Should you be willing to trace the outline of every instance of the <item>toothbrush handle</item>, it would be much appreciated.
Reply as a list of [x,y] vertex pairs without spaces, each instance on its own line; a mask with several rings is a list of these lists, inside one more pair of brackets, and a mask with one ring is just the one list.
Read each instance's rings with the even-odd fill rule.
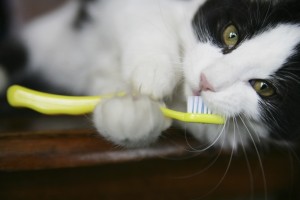
[[86,114],[92,112],[97,104],[101,100],[100,96],[84,97],[74,97],[58,95],[44,93],[33,90],[23,87],[16,85],[9,87],[7,94],[7,99],[10,105],[17,107],[26,107],[47,115],[64,114],[75,115]]
[[[33,90],[21,86],[15,85],[9,88],[7,92],[7,99],[10,105],[16,107],[24,107],[29,108],[38,112],[49,115],[65,114],[70,115],[80,115],[89,113],[93,112],[96,106],[101,100],[103,98],[111,98],[115,96],[124,96],[126,93],[119,93],[114,95],[96,96],[66,96],[51,94],[46,93]],[[225,124],[225,118],[221,116],[217,115],[209,114],[197,114],[185,113],[176,111],[161,107],[161,110],[165,116],[171,118],[185,122],[199,123],[216,124]]]

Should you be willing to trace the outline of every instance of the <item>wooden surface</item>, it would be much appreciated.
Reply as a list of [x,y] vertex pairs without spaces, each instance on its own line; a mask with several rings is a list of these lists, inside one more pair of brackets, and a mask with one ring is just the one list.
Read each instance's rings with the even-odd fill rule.
[[114,146],[101,138],[95,131],[91,123],[90,116],[74,117],[57,116],[27,115],[23,114],[0,118],[1,127],[0,132],[0,199],[111,199],[203,199],[230,199],[236,198],[247,199],[254,197],[269,197],[297,199],[299,187],[299,162],[292,156],[290,151],[278,148],[260,149],[262,166],[256,153],[251,151],[247,153],[247,158],[243,152],[236,153],[232,158],[230,152],[220,152],[216,149],[198,153],[192,153],[186,140],[193,146],[199,145],[197,141],[185,136],[184,132],[174,128],[167,131],[157,144],[147,148],[135,149],[126,149]]

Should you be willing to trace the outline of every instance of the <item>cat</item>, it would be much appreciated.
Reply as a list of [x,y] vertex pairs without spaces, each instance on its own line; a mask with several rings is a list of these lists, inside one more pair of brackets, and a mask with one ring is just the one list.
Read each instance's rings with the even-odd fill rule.
[[[300,126],[298,120],[300,108],[300,3],[295,0],[284,1],[256,0],[138,0],[81,1],[69,1],[61,8],[26,25],[19,36],[27,49],[29,57],[27,72],[40,74],[47,81],[74,94],[97,95],[125,91],[127,96],[104,99],[97,106],[93,114],[93,119],[95,126],[101,135],[115,144],[127,147],[145,146],[155,142],[160,136],[162,132],[174,124],[188,130],[196,139],[207,142],[213,146],[236,149],[241,145],[245,146],[262,141],[284,144],[295,142],[299,136]],[[222,125],[209,125],[190,123],[173,122],[161,113],[160,106],[165,106],[178,111],[186,111],[186,96],[200,95],[211,110],[215,113],[226,117],[226,123]]]

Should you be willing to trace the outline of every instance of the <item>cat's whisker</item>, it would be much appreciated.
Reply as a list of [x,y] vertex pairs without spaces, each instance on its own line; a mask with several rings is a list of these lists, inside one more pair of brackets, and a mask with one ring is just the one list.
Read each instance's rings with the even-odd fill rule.
[[[290,60],[289,65],[293,65],[298,64],[300,63],[299,61],[291,61]],[[294,70],[299,71],[300,69],[299,69],[296,67],[290,67],[287,69],[292,70]]]
[[[214,146],[215,146],[215,145],[220,139],[222,135],[223,137],[223,134],[226,134],[225,127],[226,127],[226,123],[225,123],[222,128],[220,132],[217,136],[213,141],[212,143],[201,149],[197,149],[197,152],[202,152],[206,151]],[[226,138],[225,136],[224,139]]]
[[[257,143],[261,143],[261,139],[258,132],[257,131],[255,125],[253,125],[253,123],[250,118],[250,117],[244,115],[243,117],[247,120],[247,123],[250,127],[253,132],[253,133],[256,137],[256,140],[259,142]],[[240,117],[242,117],[241,115]]]
[[[261,15],[259,7],[260,8],[258,5],[256,11],[256,17],[255,15],[256,19],[255,17],[256,21],[256,24],[260,22],[260,17]],[[257,2],[256,1],[256,3],[257,3]]]
[[[230,154],[228,162],[225,170],[224,173],[217,184],[210,190],[204,195],[199,198],[200,199],[204,198],[211,194],[222,184],[228,173],[234,156],[235,149],[233,148],[232,147]],[[224,145],[225,141],[225,137],[223,143]],[[234,135],[234,141],[235,139],[235,133]]]
[[[199,156],[199,154],[193,153],[192,153],[187,149],[185,147],[185,151],[189,152],[185,155],[179,156],[181,157],[175,156],[166,155],[168,156],[162,156],[163,159],[175,161],[180,160],[178,161],[190,159],[195,157]],[[177,140],[173,140],[171,135],[167,134],[162,134],[160,137],[165,140],[169,143],[174,146],[178,146],[179,144],[175,141]],[[188,135],[187,131],[185,129],[184,132],[184,136]]]
[[[228,162],[225,170],[224,173],[217,184],[211,189],[199,198],[200,199],[204,198],[210,195],[211,194],[222,184],[228,173],[231,165],[232,163],[233,158],[235,149],[233,148],[232,148],[230,153],[229,160]],[[219,152],[216,158],[212,161],[210,165],[209,165],[205,168],[196,174],[194,175],[197,175],[204,172],[214,165],[218,159],[222,154],[223,150],[223,148],[225,144],[226,137],[223,137],[223,142],[222,140],[221,148],[219,148]],[[218,137],[219,139],[220,135],[227,133],[226,132],[226,126],[227,126],[231,123],[226,120],[225,124],[224,124],[222,129]],[[234,141],[235,139],[235,134],[234,136]],[[223,132],[225,133],[222,133]]]
[[240,115],[239,117],[245,127],[247,132],[248,132],[249,137],[252,142],[255,152],[256,153],[259,164],[261,170],[263,182],[264,188],[264,195],[265,199],[268,199],[268,195],[267,184],[266,176],[264,168],[262,159],[257,145],[256,142],[251,133],[247,127],[244,121]]
[[[185,123],[185,139],[188,146],[191,150],[186,150],[192,152],[201,153],[205,151],[206,151],[214,146],[215,146],[215,145],[220,139],[223,134],[226,134],[226,130],[225,130],[228,123],[227,124],[227,120],[226,120],[222,127],[221,131],[220,132],[214,140],[209,144],[202,148],[201,146],[201,148],[197,147],[198,148],[193,147],[190,143],[187,136],[188,135],[187,130],[187,123]],[[223,140],[222,147],[224,143],[224,142]],[[225,139],[227,137],[224,137],[224,141]]]
[[[253,135],[247,125],[245,121],[241,115],[239,113],[238,117],[239,115],[239,118],[243,125],[246,131],[253,140],[254,141],[256,141],[256,139],[254,139]],[[259,137],[257,134],[257,139],[259,139]]]
[[[267,109],[265,109],[266,114],[267,112],[266,119],[266,120],[271,121],[272,121],[273,125],[275,126],[281,131],[285,132],[285,128],[281,126],[277,120],[277,118],[280,118],[280,114],[277,112],[278,108],[273,104],[266,102],[264,102],[265,107],[269,108]],[[278,116],[273,116],[276,115]]]
[[[220,149],[219,147],[217,155],[214,158],[214,159],[210,161],[208,165],[203,168],[199,171],[198,171],[195,173],[189,175],[183,176],[178,177],[178,178],[183,179],[190,178],[204,173],[208,170],[215,164],[222,154],[223,151],[221,147]],[[196,154],[197,157],[200,154]]]
[[240,143],[242,148],[243,153],[245,157],[247,167],[249,174],[250,181],[251,193],[251,198],[253,198],[254,190],[254,178],[251,166],[250,161],[248,157],[246,149],[246,145],[244,143],[241,133],[238,123],[236,118],[234,116],[233,120],[235,125],[236,125],[238,134],[240,139]]
[[[232,117],[232,122],[233,130],[233,134],[236,135],[236,127],[238,130],[238,124],[236,122],[236,118],[234,117]],[[238,142],[234,140],[233,139],[233,143],[234,143],[232,147],[233,148],[235,149]]]
[[297,83],[300,82],[300,78],[298,77],[294,74],[290,72],[285,72],[285,76],[282,81],[286,81],[289,80],[293,81]]
[[268,22],[268,20],[271,16],[272,17],[273,12],[272,14],[271,10],[272,6],[272,2],[270,1],[271,2],[267,2],[269,3],[267,11],[266,11],[264,19],[263,19],[261,24],[263,25],[261,26],[265,26]]
[[[298,83],[300,82],[300,78],[295,74],[294,75],[295,71],[296,71],[296,72],[300,70],[298,69],[292,68],[288,68],[288,70],[281,70],[281,73],[285,75],[277,75],[273,77],[278,80],[283,82],[287,82],[287,80],[292,80],[290,81]],[[294,70],[294,74],[293,72]]]
[[192,146],[188,139],[188,135],[189,135],[187,131],[187,123],[184,123],[184,133],[186,144],[188,145],[189,149],[186,149],[186,151],[191,152],[193,153],[198,152],[196,148]]

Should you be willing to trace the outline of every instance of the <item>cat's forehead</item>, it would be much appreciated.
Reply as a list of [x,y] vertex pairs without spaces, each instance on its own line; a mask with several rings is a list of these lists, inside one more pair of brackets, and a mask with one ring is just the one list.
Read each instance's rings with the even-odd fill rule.
[[262,78],[266,78],[272,75],[286,64],[290,58],[294,56],[299,54],[299,53],[296,47],[300,45],[300,26],[288,24],[278,24],[277,26],[268,29],[264,31],[252,38],[244,41],[230,54],[228,56],[229,60],[232,60],[232,62],[238,62],[245,66],[240,66],[241,68],[245,67],[245,70],[256,69],[254,70],[258,72],[254,76]]

